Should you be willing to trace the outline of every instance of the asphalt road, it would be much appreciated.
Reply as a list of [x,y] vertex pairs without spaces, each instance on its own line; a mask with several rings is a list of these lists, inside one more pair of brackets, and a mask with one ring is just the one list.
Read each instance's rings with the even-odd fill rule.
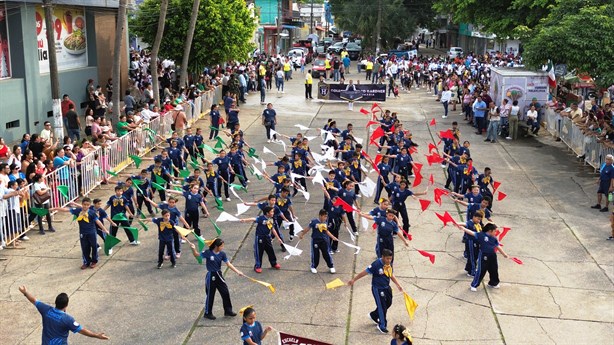
[[[399,322],[409,327],[416,344],[611,344],[614,337],[614,255],[611,241],[604,241],[609,233],[608,215],[588,208],[595,202],[596,176],[590,168],[579,165],[563,145],[545,134],[514,142],[484,143],[456,112],[443,121],[441,105],[422,88],[383,103],[381,107],[395,111],[421,147],[413,159],[423,164],[424,182],[414,190],[423,191],[430,173],[439,184],[446,180],[440,166],[428,166],[424,154],[436,131],[448,129],[453,120],[461,122],[462,139],[469,140],[474,164],[480,171],[488,165],[508,198],[494,204],[494,223],[512,228],[504,242],[507,253],[524,261],[523,266],[500,257],[501,289],[478,288],[478,292],[469,292],[469,278],[465,276],[460,230],[443,226],[434,213],[448,211],[459,220],[463,214],[449,199],[421,213],[418,202],[408,202],[413,240],[407,249],[397,242],[394,272],[419,306],[413,321],[408,318],[401,295],[396,292],[388,316],[389,329]],[[17,290],[25,284],[34,295],[50,304],[59,292],[67,292],[71,298],[68,312],[86,327],[110,335],[109,344],[239,344],[240,317],[224,318],[219,294],[214,309],[217,321],[202,319],[205,268],[190,256],[187,245],[176,269],[156,269],[158,239],[154,230],[141,234],[141,246],[129,246],[123,233],[118,234],[122,242],[110,257],[103,257],[97,269],[80,270],[80,251],[77,228],[66,215],[55,218],[57,233],[41,237],[33,232],[23,250],[2,250],[0,265],[0,338],[4,344],[40,344],[41,323],[39,314]],[[325,284],[337,278],[347,281],[374,260],[375,235],[371,230],[363,231],[356,242],[362,249],[358,255],[344,245],[334,259],[337,274],[329,274],[321,262],[319,274],[309,272],[309,246],[306,238],[298,246],[304,254],[285,260],[277,245],[276,251],[282,270],[269,269],[266,258],[261,275],[253,272],[253,229],[250,224],[220,223],[227,253],[233,264],[245,273],[275,286],[276,294],[229,271],[225,273],[235,311],[253,304],[259,321],[278,330],[335,344],[389,344],[391,336],[379,333],[366,314],[375,308],[367,277],[354,285],[326,291]],[[330,117],[336,119],[340,127],[353,122],[357,136],[366,139],[366,116],[359,112],[360,107],[370,108],[371,104],[356,104],[350,113],[346,104],[304,100],[302,76],[295,74],[295,79],[286,83],[286,94],[268,93],[267,98],[278,112],[278,132],[290,135],[297,134],[296,123],[313,128],[305,134],[314,136]],[[256,93],[241,108],[241,124],[247,140],[270,163],[274,156],[261,153],[263,145],[281,155],[282,146],[268,143],[258,117],[263,109]],[[311,198],[307,202],[299,194],[294,200],[295,210],[303,227],[316,217],[324,199],[318,185],[308,184]],[[267,196],[272,185],[252,177],[247,193],[239,192],[245,202]],[[200,218],[205,238],[213,238],[216,233],[207,219]],[[92,344],[100,341],[73,334],[69,339],[72,344]],[[91,195],[106,199],[112,192],[112,186],[102,186]],[[437,256],[434,265],[415,250],[425,250]],[[235,214],[236,197],[224,204],[225,209]],[[361,198],[362,209],[374,208],[372,199]],[[273,332],[262,344],[277,344],[277,336]],[[243,217],[253,217],[258,213],[254,206]],[[348,233],[342,231],[341,240],[350,241]],[[197,125],[206,129],[209,124],[202,120]],[[319,138],[311,146],[318,152]],[[347,79],[357,76],[354,67]],[[435,116],[437,126],[427,124]],[[212,210],[214,220],[220,211]]]

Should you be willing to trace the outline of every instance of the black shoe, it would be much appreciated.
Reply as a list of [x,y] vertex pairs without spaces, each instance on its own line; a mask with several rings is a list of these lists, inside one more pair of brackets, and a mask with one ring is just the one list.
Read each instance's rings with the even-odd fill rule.
[[164,264],[160,263],[157,265],[157,269],[161,269],[163,265]]
[[46,235],[46,233],[42,230],[40,230],[39,233],[41,235]]
[[601,205],[600,204],[597,204],[590,207],[593,209],[601,209]]
[[48,229],[49,232],[56,232],[56,230],[55,229],[51,227],[51,228]]
[[558,138],[554,141],[559,142],[561,141],[561,138]]
[[281,250],[282,252],[286,252],[286,249],[284,245],[282,244],[283,245],[279,245],[281,246]]
[[211,320],[215,320],[217,318],[212,314],[204,314],[204,318]]
[[377,325],[379,324],[379,320],[378,319],[374,319],[371,314],[370,312],[369,315],[368,313],[370,319]]
[[231,312],[225,312],[224,315],[226,316],[233,317],[237,315],[238,314],[233,311],[229,311]]
[[600,212],[608,212],[608,207],[603,207],[605,208],[600,209]]
[[614,240],[614,236],[610,236],[606,239],[609,240]]
[[377,327],[377,328],[381,333],[386,334],[390,332],[385,328],[380,328],[379,324]]

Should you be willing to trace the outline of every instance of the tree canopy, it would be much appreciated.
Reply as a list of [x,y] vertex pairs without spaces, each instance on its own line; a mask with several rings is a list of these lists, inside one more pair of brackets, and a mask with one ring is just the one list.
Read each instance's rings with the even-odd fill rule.
[[[376,32],[376,28],[378,13],[378,0],[369,1],[351,0],[330,0],[331,8],[337,26],[342,29],[354,32],[364,36],[362,47],[375,47],[377,41]],[[417,20],[410,9],[404,4],[404,0],[381,0],[382,6],[381,41],[382,48],[397,48],[394,46],[412,35],[416,27]]]
[[[201,0],[190,56],[187,68],[189,72],[201,72],[204,67],[230,60],[245,60],[254,47],[251,41],[256,25],[243,0]],[[163,39],[160,48],[160,57],[171,59],[178,63],[182,61],[183,48],[187,33],[192,9],[193,0],[170,0],[169,5]],[[130,19],[130,31],[142,38],[145,43],[152,45],[155,38],[160,4],[159,0],[144,0]]]

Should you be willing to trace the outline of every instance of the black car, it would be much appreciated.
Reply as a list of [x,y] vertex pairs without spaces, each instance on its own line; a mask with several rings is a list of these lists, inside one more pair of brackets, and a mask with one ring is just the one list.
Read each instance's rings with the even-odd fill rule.
[[359,45],[353,42],[350,42],[346,44],[345,48],[347,51],[351,60],[357,60],[359,57],[361,53],[362,49]]

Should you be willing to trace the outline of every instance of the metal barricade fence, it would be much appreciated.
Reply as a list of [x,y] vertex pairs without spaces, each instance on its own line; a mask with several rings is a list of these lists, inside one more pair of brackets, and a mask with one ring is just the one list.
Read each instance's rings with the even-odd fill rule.
[[[85,196],[95,189],[103,180],[109,177],[108,171],[118,173],[132,164],[130,155],[145,156],[155,145],[155,136],[159,135],[164,138],[170,137],[171,131],[172,117],[163,115],[109,143],[97,148],[82,158],[79,164],[72,163],[68,166],[64,166],[44,176],[43,180],[50,191],[49,207],[64,207],[81,196]],[[6,199],[0,198],[0,239],[3,245],[15,245],[18,238],[24,234],[35,225],[36,216],[31,213],[32,202],[31,196],[34,191],[34,184],[30,184],[22,188],[24,197],[17,196]],[[191,125],[207,114],[212,103],[221,100],[221,86],[214,90],[205,92],[199,97],[185,110],[188,117],[188,123]],[[60,191],[60,187],[66,191],[66,197]]]

